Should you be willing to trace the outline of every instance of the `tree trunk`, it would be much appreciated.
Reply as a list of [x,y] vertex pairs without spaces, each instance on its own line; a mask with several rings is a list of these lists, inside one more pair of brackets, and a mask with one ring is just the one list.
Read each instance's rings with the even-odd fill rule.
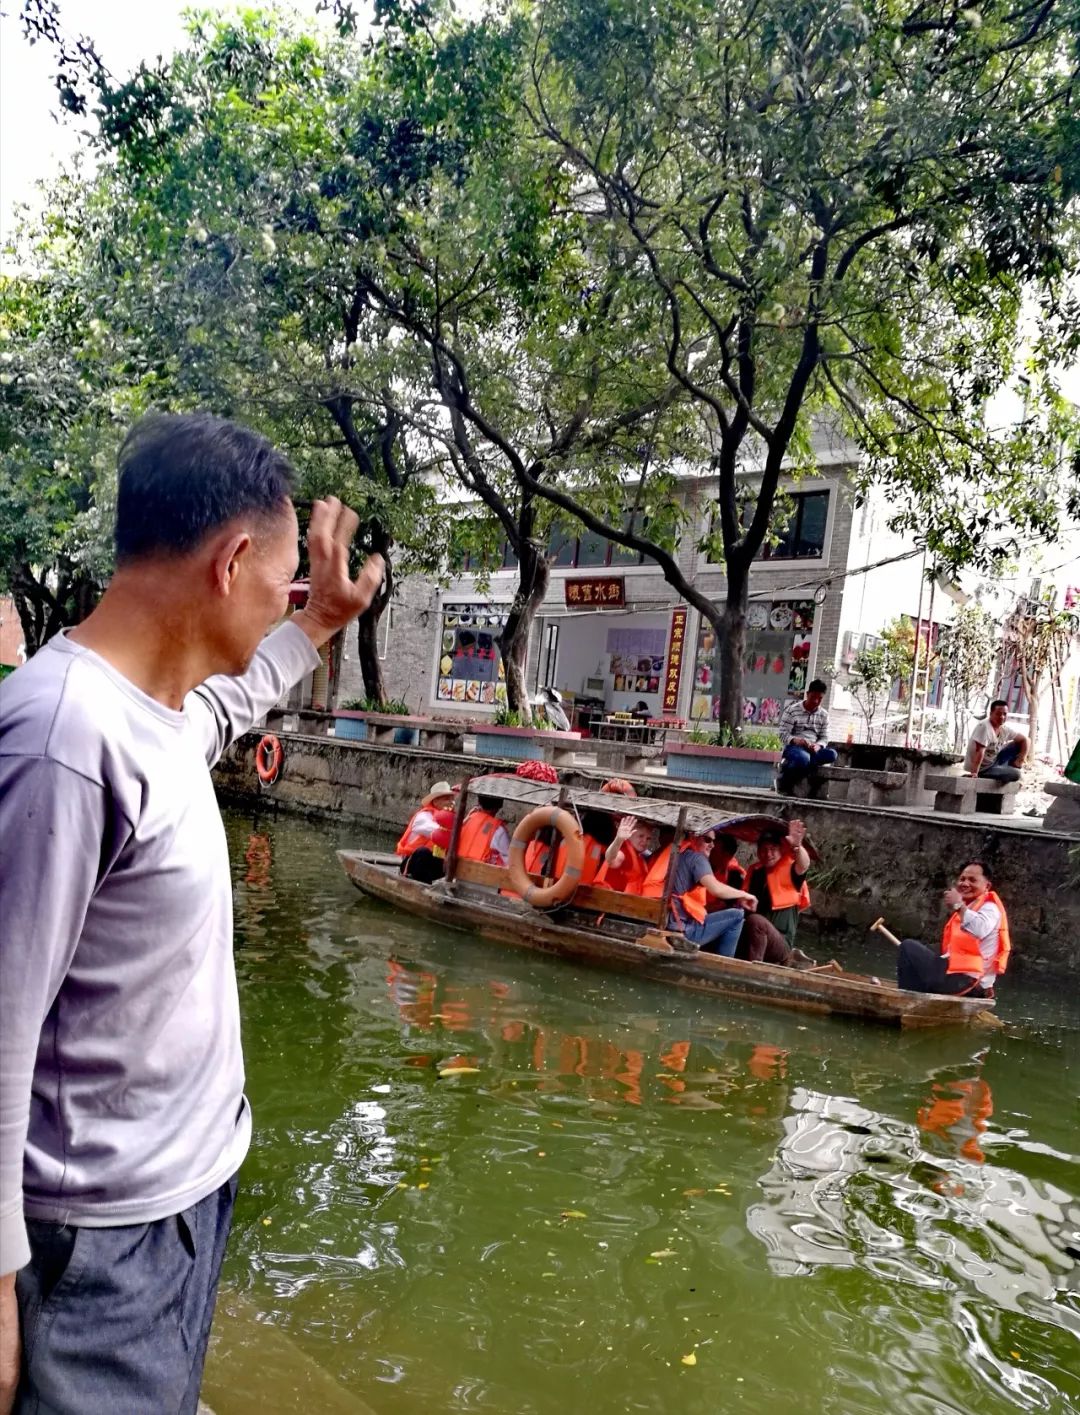
[[1025,682],[1025,688],[1028,698],[1028,731],[1029,753],[1030,758],[1034,759],[1038,751],[1037,739],[1039,727],[1039,711],[1041,696],[1041,674],[1031,680],[1030,685]]
[[508,709],[519,714],[523,724],[531,726],[532,716],[526,680],[526,661],[532,624],[547,591],[550,573],[546,556],[530,541],[525,541],[519,550],[519,580],[517,590],[499,641],[506,677]]
[[719,724],[726,724],[734,731],[740,730],[743,722],[743,692],[749,576],[747,566],[729,559],[727,570],[727,594],[724,606],[714,623],[717,635],[716,671],[719,681]]
[[382,555],[386,566],[384,581],[369,608],[357,621],[358,659],[367,700],[380,705],[388,700],[378,649],[378,634],[381,618],[390,600],[393,588],[393,574],[391,554],[393,542],[384,526],[373,524],[367,528],[365,540],[372,550]]

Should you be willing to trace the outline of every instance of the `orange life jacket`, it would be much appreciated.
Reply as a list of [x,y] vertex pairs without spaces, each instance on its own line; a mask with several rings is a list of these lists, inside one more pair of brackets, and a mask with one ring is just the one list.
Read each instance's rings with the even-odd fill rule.
[[1000,921],[996,953],[989,963],[982,954],[979,940],[962,929],[961,911],[952,912],[945,924],[942,941],[942,954],[948,958],[947,974],[959,973],[980,979],[987,973],[1000,975],[1004,973],[1011,948],[1010,932],[1005,908],[999,896],[990,889],[971,906],[976,910],[989,900],[999,909]]
[[491,852],[491,840],[502,823],[497,816],[477,807],[472,810],[466,817],[462,827],[458,844],[458,858],[477,861],[483,863],[493,863]]
[[[438,854],[444,853],[449,841],[449,834],[453,819],[453,812],[443,812],[431,811],[430,807],[421,806],[411,817],[395,847],[395,853],[402,858],[407,858],[418,849],[427,848]],[[432,834],[425,834],[414,829],[414,823],[423,812],[432,815],[439,824],[439,829]]]
[[[583,837],[585,852],[579,885],[589,885],[594,883],[604,862],[605,850],[595,839],[586,833]],[[554,874],[561,878],[566,862],[567,848],[565,842],[560,842],[557,853]]]
[[531,840],[526,848],[525,857],[525,868],[528,873],[546,877],[554,873],[550,867],[550,863],[553,846],[536,837]]
[[771,912],[793,907],[804,910],[810,906],[810,897],[806,881],[796,888],[791,877],[793,859],[788,855],[784,855],[773,867],[766,872],[766,881],[768,886]]
[[647,870],[640,891],[642,897],[658,899],[662,897],[672,851],[672,846],[668,845],[656,852],[647,863]]
[[[669,845],[657,852],[650,862],[641,890],[642,897],[658,899],[662,898],[667,877],[672,847]],[[686,915],[698,922],[703,922],[707,914],[708,893],[703,884],[677,897]],[[690,842],[684,842],[680,848],[680,852],[690,848]]]
[[598,886],[603,886],[613,890],[639,895],[647,874],[647,863],[639,851],[627,840],[621,846],[623,861],[618,867],[603,862],[594,881]]
[[[703,884],[699,884],[690,890],[673,897],[672,904],[676,902],[680,905],[686,916],[698,923],[703,923],[707,917],[710,895]],[[692,849],[692,842],[686,841],[680,847],[680,854]],[[679,918],[679,913],[676,908],[674,917]]]

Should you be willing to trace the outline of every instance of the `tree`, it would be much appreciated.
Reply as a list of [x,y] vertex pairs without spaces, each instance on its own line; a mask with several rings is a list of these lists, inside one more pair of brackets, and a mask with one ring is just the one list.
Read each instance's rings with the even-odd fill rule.
[[[388,566],[383,589],[358,624],[359,661],[369,697],[386,698],[376,645],[378,621],[393,590],[395,563],[433,571],[444,545],[429,465],[401,417],[391,385],[401,362],[386,345],[390,333],[341,296],[342,248],[331,223],[312,219],[313,194],[328,188],[346,151],[334,143],[333,108],[355,82],[355,64],[338,45],[328,57],[311,39],[278,27],[273,20],[250,12],[234,23],[195,20],[191,46],[167,65],[115,87],[97,70],[99,137],[106,160],[88,190],[98,218],[91,240],[77,242],[87,317],[125,351],[111,370],[114,393],[131,377],[142,380],[157,407],[205,406],[258,427],[289,451],[301,474],[300,501],[332,492],[345,497],[362,515],[357,551],[380,551]],[[53,209],[45,220],[62,223],[64,214]],[[74,330],[76,344],[86,345],[85,332]]]
[[[1069,205],[1080,184],[1080,150],[1070,106],[1076,75],[1077,0],[1022,4],[992,0],[975,10],[937,3],[900,7],[835,0],[700,0],[659,9],[648,0],[551,1],[536,12],[523,102],[537,140],[558,152],[601,223],[627,250],[627,270],[651,282],[660,301],[662,353],[673,382],[702,410],[714,442],[715,516],[704,543],[727,566],[726,602],[714,606],[684,578],[667,543],[624,530],[619,497],[604,502],[585,476],[557,484],[525,483],[589,526],[656,559],[670,584],[713,624],[720,647],[721,718],[740,723],[748,572],[771,526],[780,478],[812,466],[811,429],[816,416],[833,420],[865,450],[868,470],[903,492],[897,525],[920,527],[939,565],[983,563],[1010,551],[1010,536],[990,537],[991,529],[1055,531],[1057,508],[1046,489],[1056,471],[1066,412],[1049,377],[1038,379],[1024,422],[1007,432],[989,426],[988,399],[1013,370],[1025,292],[1039,291],[1041,322],[1033,362],[1044,372],[1068,305],[1064,279],[1076,238]],[[748,505],[739,507],[748,468],[755,472]]]
[[[435,564],[455,516],[435,517],[438,479],[487,509],[516,556],[520,582],[501,638],[510,706],[528,716],[524,666],[530,627],[548,584],[551,510],[523,478],[558,479],[572,464],[619,459],[646,419],[654,441],[672,397],[671,379],[634,334],[640,318],[617,258],[590,266],[575,236],[581,226],[561,164],[526,161],[511,104],[517,81],[517,31],[483,23],[441,29],[393,27],[367,47],[297,32],[250,11],[236,21],[196,19],[189,48],[165,67],[108,92],[101,108],[102,139],[115,155],[98,188],[114,226],[96,246],[96,270],[114,322],[138,345],[140,363],[159,374],[158,396],[174,404],[196,400],[261,425],[292,449],[313,492],[336,479],[351,501],[361,497],[369,547],[388,555],[396,539],[407,539],[413,563]],[[361,657],[368,695],[382,696],[375,642],[378,602],[361,625]],[[341,453],[352,459],[353,478],[343,479]]]
[[121,344],[110,339],[88,300],[82,249],[93,236],[98,215],[81,182],[64,178],[55,186],[48,216],[37,226],[24,226],[5,255],[14,272],[0,277],[0,588],[12,595],[19,614],[27,651],[31,655],[57,630],[78,622],[93,607],[111,567],[111,507],[114,496],[115,456],[127,419],[146,407],[146,388],[139,379],[128,379],[122,390],[115,388],[111,368],[124,357]]
[[910,678],[915,660],[915,638],[913,625],[899,618],[883,629],[877,644],[858,651],[849,670],[848,687],[864,719],[868,742],[873,742],[875,721],[879,712],[887,708],[893,686],[897,682],[903,683]]
[[939,645],[952,716],[954,750],[962,750],[966,743],[971,718],[975,714],[980,697],[985,702],[987,685],[995,654],[995,624],[991,615],[978,604],[972,603],[958,607],[951,623],[943,626]]
[[1060,682],[1061,670],[1066,660],[1071,642],[1080,630],[1080,616],[1072,609],[1058,608],[1051,589],[1037,595],[1021,596],[1005,620],[1002,637],[1002,655],[1005,663],[1019,672],[1023,690],[1028,706],[1028,739],[1032,753],[1036,751],[1040,702],[1048,669],[1054,676],[1055,682]]

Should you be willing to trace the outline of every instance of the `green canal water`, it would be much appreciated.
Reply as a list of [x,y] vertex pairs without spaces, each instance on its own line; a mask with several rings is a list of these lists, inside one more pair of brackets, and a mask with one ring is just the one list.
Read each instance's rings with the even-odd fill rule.
[[[910,1034],[713,1000],[500,948],[410,919],[359,895],[339,871],[334,848],[364,842],[354,829],[229,815],[235,882],[236,945],[255,1140],[245,1167],[206,1396],[217,1415],[270,1415],[280,1411],[566,1415],[618,1412],[911,1412],[1080,1411],[1080,1002],[1060,990],[1005,986],[1003,1032]],[[887,968],[888,955],[854,942],[846,956]]]

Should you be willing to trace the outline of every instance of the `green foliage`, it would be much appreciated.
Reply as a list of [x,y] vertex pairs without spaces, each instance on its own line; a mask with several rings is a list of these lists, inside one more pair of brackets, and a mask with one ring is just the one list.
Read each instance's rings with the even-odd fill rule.
[[908,620],[896,619],[884,628],[877,643],[871,647],[861,649],[850,666],[847,685],[865,721],[868,741],[873,741],[874,724],[878,714],[887,705],[893,683],[899,679],[902,683],[909,679],[914,665],[914,629]]
[[347,699],[341,706],[347,711],[360,711],[390,715],[409,716],[412,710],[403,699],[390,699],[378,700],[368,696]]
[[987,700],[986,688],[994,665],[996,646],[996,627],[990,614],[975,602],[958,607],[951,623],[943,627],[939,643],[946,685],[950,698],[953,731],[951,745],[959,751],[966,742],[970,720],[978,708],[984,708]]
[[498,726],[519,728],[530,725],[528,722],[524,721],[520,712],[505,705],[498,705],[493,717],[493,725]]
[[[862,449],[864,478],[887,482],[898,493],[895,526],[923,536],[941,565],[986,565],[1010,554],[1025,529],[1053,536],[1063,503],[1061,445],[1075,447],[1075,414],[1060,398],[1050,369],[1076,344],[1075,301],[1064,278],[1076,255],[1075,197],[1080,187],[1080,161],[1069,97],[1075,74],[1076,0],[1028,10],[995,0],[973,9],[879,7],[803,0],[693,0],[659,9],[649,0],[545,3],[524,99],[538,143],[559,150],[616,248],[635,253],[634,274],[651,278],[667,369],[710,426],[717,505],[707,548],[728,567],[725,612],[698,601],[672,565],[664,573],[721,633],[742,634],[748,565],[771,530],[780,475],[799,475],[815,466],[813,431],[825,421],[847,433]],[[1028,384],[1026,413],[1014,428],[997,428],[989,414],[992,395],[1023,370]],[[735,727],[741,707],[741,653],[728,657],[721,684],[722,716]],[[1026,369],[1018,367],[1025,302],[1038,310]],[[740,469],[757,466],[748,517],[740,516]],[[577,486],[559,505],[594,510]],[[599,517],[610,530],[615,508],[610,499]]]

